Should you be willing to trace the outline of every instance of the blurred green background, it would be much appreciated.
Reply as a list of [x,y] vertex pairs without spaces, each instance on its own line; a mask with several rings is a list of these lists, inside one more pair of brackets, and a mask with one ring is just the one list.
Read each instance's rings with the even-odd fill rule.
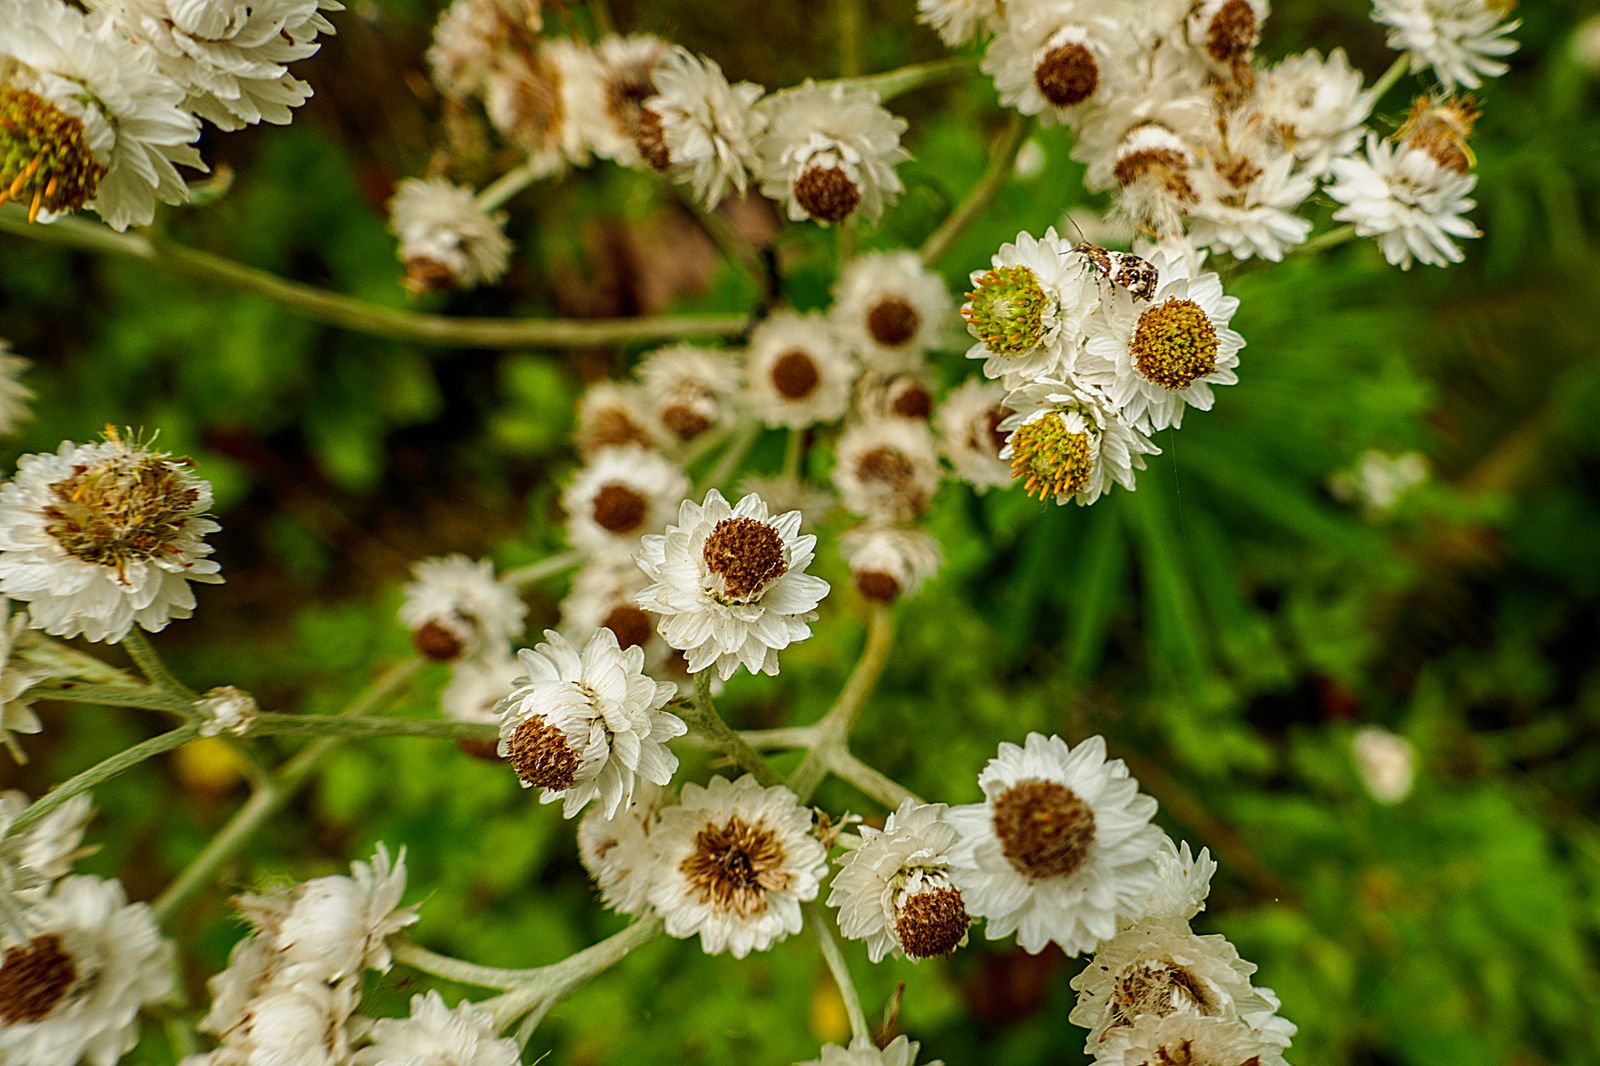
[[[1600,668],[1600,324],[1600,99],[1571,45],[1579,4],[1527,5],[1512,74],[1488,87],[1478,137],[1480,239],[1460,268],[1397,273],[1366,245],[1232,274],[1245,349],[1240,384],[1162,445],[1138,487],[1080,511],[946,485],[932,520],[949,568],[902,616],[896,653],[858,733],[857,751],[928,798],[968,803],[994,745],[1038,729],[1075,738],[1101,731],[1161,803],[1164,829],[1213,851],[1222,868],[1199,929],[1232,937],[1301,1028],[1290,1059],[1303,1064],[1571,1064],[1600,1061]],[[38,413],[5,457],[94,437],[106,422],[160,428],[164,447],[193,455],[216,488],[225,585],[201,590],[199,614],[157,638],[190,685],[239,684],[273,709],[330,710],[408,648],[393,611],[410,561],[454,549],[517,565],[562,546],[556,490],[574,462],[564,439],[583,382],[623,370],[636,351],[451,351],[409,347],[315,326],[262,301],[27,240],[0,236],[0,334],[32,360]],[[621,925],[599,910],[575,857],[571,827],[496,769],[431,740],[351,743],[180,925],[194,1001],[241,931],[225,905],[229,888],[341,870],[380,840],[407,847],[423,943],[482,963],[524,966],[553,960]],[[162,218],[172,237],[380,304],[406,306],[382,207],[396,179],[423,170],[441,137],[422,65],[433,5],[357,2],[303,74],[318,93],[292,126],[209,138],[204,155],[236,173],[225,198]],[[785,1063],[848,1031],[809,932],[741,963],[658,940],[554,1010],[529,1047],[559,1063]],[[458,313],[583,316],[752,306],[755,294],[651,178],[602,165],[511,205],[519,260],[505,286],[422,305]],[[1078,1063],[1082,1032],[1067,1022],[1075,961],[977,941],[944,964],[869,966],[848,949],[873,1014],[904,981],[898,1024],[945,1062]],[[99,790],[88,871],[124,877],[134,898],[152,898],[248,793],[226,753],[210,745],[150,764]],[[655,32],[717,57],[731,76],[779,86],[837,69],[833,22],[812,4],[615,2],[620,27]],[[865,247],[918,244],[974,181],[1005,118],[977,76],[896,100],[911,125],[906,195]],[[730,683],[724,713],[743,726],[810,721],[826,707],[860,648],[866,613],[826,545],[819,566],[837,585],[811,641],[785,655],[782,678]],[[1019,229],[1039,232],[1070,207],[1091,210],[1062,132],[1036,135],[1043,166],[1011,184],[941,264],[953,288]],[[0,785],[34,793],[155,730],[139,712],[50,705],[26,768],[0,758]],[[1264,54],[1343,45],[1370,80],[1392,59],[1358,1],[1278,0]],[[1379,519],[1333,499],[1325,480],[1369,448],[1425,453],[1435,477]],[[1349,737],[1364,722],[1388,726],[1417,745],[1419,781],[1401,805],[1375,804],[1355,775]],[[943,54],[905,0],[872,0],[863,47],[868,71]],[[789,297],[803,307],[827,302],[833,236],[798,228],[779,237]],[[423,980],[401,968],[368,982],[371,1009],[397,1014]],[[444,670],[432,667],[401,710],[433,715]],[[554,621],[559,579],[532,593],[531,631]],[[835,781],[818,798],[835,812],[873,805]],[[171,1062],[164,1036],[153,1027],[132,1062]],[[489,153],[456,171],[481,182],[507,161]],[[951,382],[970,372],[955,336],[940,369]],[[755,451],[751,469],[778,467],[777,436]]]

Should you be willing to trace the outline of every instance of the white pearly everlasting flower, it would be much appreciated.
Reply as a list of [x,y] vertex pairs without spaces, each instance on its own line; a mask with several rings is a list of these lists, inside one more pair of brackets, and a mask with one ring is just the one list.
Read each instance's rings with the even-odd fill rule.
[[1484,79],[1498,77],[1509,69],[1503,58],[1517,51],[1518,43],[1507,36],[1521,26],[1519,21],[1502,21],[1514,5],[1513,0],[1374,0],[1373,20],[1389,28],[1387,43],[1391,49],[1409,54],[1412,71],[1431,69],[1446,89],[1453,91],[1457,86],[1473,89],[1480,87]]
[[827,582],[806,572],[814,556],[816,536],[801,533],[802,514],[795,510],[773,518],[761,497],[748,494],[733,507],[713,488],[702,503],[684,500],[675,525],[668,526],[664,535],[646,535],[636,561],[652,583],[638,597],[639,606],[658,616],[658,630],[669,645],[685,652],[690,673],[712,668],[725,681],[742,665],[752,673],[777,675],[779,651],[810,636],[809,623],[817,617],[817,606],[830,590]]
[[590,807],[579,821],[577,833],[579,857],[595,886],[600,892],[603,905],[622,914],[639,915],[649,910],[655,859],[650,833],[656,821],[662,801],[656,786],[641,786],[633,802],[608,817],[598,805]]
[[417,649],[427,658],[448,662],[462,656],[475,657],[502,650],[522,633],[527,607],[515,590],[497,579],[489,560],[473,561],[462,554],[423,559],[412,566],[413,580],[406,585],[399,618],[412,632]]
[[15,478],[0,489],[0,594],[26,602],[32,626],[61,637],[83,636],[90,641],[120,642],[134,625],[158,633],[171,620],[191,617],[196,602],[189,582],[221,583],[222,576],[203,537],[221,528],[204,515],[212,501],[210,484],[193,474],[189,461],[128,441],[109,429],[106,441],[85,445],[63,442],[57,452],[22,456]]
[[[1128,186],[1141,177],[1161,176],[1174,184],[1171,194],[1181,197],[1182,168],[1174,155],[1207,135],[1214,125],[1214,88],[1207,83],[1205,65],[1192,61],[1187,51],[1163,44],[1143,51],[1133,59],[1127,77],[1107,86],[1105,96],[1092,108],[1084,109],[1077,123],[1071,156],[1087,166],[1084,183],[1091,192]],[[1136,136],[1137,131],[1153,128],[1162,133]]]
[[1192,1013],[1174,1013],[1165,1015],[1146,1015],[1136,1023],[1113,1030],[1095,1052],[1094,1066],[1149,1066],[1168,1063],[1201,1066],[1271,1066],[1282,1059],[1259,1032],[1238,1018],[1206,1016]]
[[970,378],[946,396],[936,410],[935,421],[942,453],[957,477],[966,482],[981,494],[991,488],[1008,486],[1013,482],[1009,464],[999,457],[1008,436],[998,428],[1014,412],[1004,404],[1006,389],[999,383]]
[[152,221],[157,200],[177,204],[187,200],[189,190],[174,164],[204,169],[193,143],[199,136],[199,122],[183,106],[184,90],[157,71],[150,53],[116,36],[108,27],[96,31],[82,12],[56,0],[0,0],[0,22],[7,30],[0,38],[0,203],[13,198],[27,207],[30,219],[59,215],[89,207],[117,231]]
[[1315,191],[1316,185],[1311,173],[1297,168],[1295,158],[1288,150],[1269,143],[1264,136],[1235,137],[1230,152],[1217,152],[1194,177],[1198,200],[1188,208],[1187,225],[1188,239],[1198,246],[1216,252],[1225,252],[1238,259],[1260,258],[1272,262],[1281,261],[1287,250],[1305,242],[1313,225],[1297,213]]
[[1186,22],[1187,39],[1191,47],[1215,71],[1228,76],[1234,81],[1248,85],[1255,48],[1259,43],[1261,25],[1269,13],[1268,0],[1198,0],[1189,10]]
[[802,429],[818,423],[835,421],[846,413],[858,368],[835,327],[822,315],[777,311],[762,321],[751,334],[746,357],[745,388],[752,412],[769,426]]
[[1245,340],[1229,326],[1240,301],[1225,294],[1216,273],[1191,274],[1179,257],[1159,249],[1152,258],[1162,281],[1151,301],[1109,300],[1101,307],[1078,367],[1079,380],[1102,391],[1124,419],[1144,432],[1180,426],[1187,406],[1209,411],[1214,403],[1212,386],[1236,384],[1239,351]]
[[409,1019],[377,1019],[370,1030],[370,1045],[356,1052],[351,1059],[352,1066],[518,1066],[521,1062],[520,1048],[515,1040],[498,1036],[499,1025],[489,1013],[470,1002],[459,1003],[454,1009],[447,1007],[437,990],[413,997]]
[[1078,359],[1084,325],[1100,302],[1100,291],[1087,260],[1075,254],[1052,227],[1040,239],[1023,232],[993,255],[990,269],[971,273],[972,286],[961,312],[975,341],[966,357],[983,360],[983,374],[1014,388],[1042,376],[1070,374]]
[[662,529],[690,490],[690,483],[681,468],[660,454],[633,444],[602,449],[592,455],[562,494],[570,543],[593,558],[626,562],[638,548],[641,535]]
[[628,166],[637,166],[647,162],[641,153],[641,142],[648,138],[649,121],[644,118],[644,103],[657,93],[654,77],[656,67],[669,51],[668,43],[650,34],[611,35],[601,38],[593,51],[593,78],[587,83],[593,91],[586,99],[587,109],[582,115],[583,133],[595,155]]
[[234,1012],[231,1022],[223,1026],[211,1013],[200,1023],[203,1029],[223,1037],[222,1045],[208,1055],[185,1059],[179,1066],[266,1066],[349,1066],[351,1036],[349,1023],[356,1005],[357,983],[351,980],[330,984],[319,980],[273,979],[265,951],[253,947],[254,941],[244,942],[252,948],[242,953],[236,950],[234,961],[255,967],[254,971],[229,969],[219,976],[250,981],[252,987],[218,988],[218,980],[213,978],[214,1007],[227,1001]]
[[669,934],[680,939],[698,935],[706,954],[730,953],[736,958],[765,949],[802,928],[801,903],[815,899],[826,867],[826,849],[811,833],[812,816],[791,791],[782,786],[764,787],[747,775],[733,782],[717,776],[704,788],[692,783],[684,785],[679,805],[664,809],[649,837],[658,857],[650,897]]
[[313,55],[319,50],[318,34],[332,34],[335,30],[322,13],[344,10],[335,0],[90,0],[90,9],[123,37],[148,52],[161,74],[187,91],[184,107],[224,131],[264,122],[281,125],[291,122],[292,111],[312,96],[311,86],[289,74],[288,65]]
[[599,96],[598,73],[593,55],[586,46],[566,38],[538,38],[524,47],[504,49],[486,74],[482,93],[485,112],[494,128],[510,142],[528,154],[527,165],[540,177],[558,173],[568,166],[585,164],[591,157],[587,131],[595,127]]
[[712,428],[732,423],[739,415],[736,402],[742,383],[741,372],[733,357],[723,352],[687,345],[677,345],[650,352],[634,371],[653,403],[655,419],[680,441],[693,440]]
[[34,397],[32,390],[22,383],[21,378],[31,365],[30,361],[13,353],[8,342],[0,337],[0,436],[10,436],[31,418],[31,404]]
[[1211,881],[1218,867],[1207,849],[1202,848],[1198,855],[1193,855],[1189,844],[1176,845],[1169,837],[1165,837],[1156,854],[1157,880],[1155,888],[1148,894],[1136,920],[1189,921],[1205,909]]
[[13,655],[17,642],[27,631],[29,624],[26,613],[11,615],[9,601],[0,595],[0,741],[19,764],[28,761],[13,734],[38,734],[42,726],[27,694],[30,689],[49,676],[44,670],[16,659]]
[[982,803],[950,809],[946,817],[962,837],[952,853],[952,875],[970,914],[986,919],[986,936],[997,939],[1015,934],[1020,947],[1033,954],[1054,942],[1070,955],[1086,952],[1116,933],[1121,918],[1135,912],[1156,882],[1155,854],[1161,846],[1162,832],[1149,824],[1157,803],[1141,793],[1121,760],[1107,761],[1103,737],[1094,736],[1071,748],[1060,738],[1032,733],[1021,747],[1004,742],[978,779],[987,799]]
[[28,796],[19,790],[9,790],[0,794],[0,943],[19,942],[31,939],[34,925],[27,908],[47,894],[52,883],[68,873],[79,851],[87,821],[91,814],[91,800],[87,794],[80,794],[65,802],[29,828],[13,836],[7,835],[15,821],[29,806]]
[[[920,1043],[911,1041],[902,1034],[881,1049],[869,1038],[861,1037],[853,1039],[848,1048],[830,1044],[823,1047],[819,1058],[800,1063],[796,1066],[915,1066]],[[944,1066],[940,1060],[931,1060],[922,1066]]]
[[654,72],[655,95],[644,101],[636,133],[636,147],[646,163],[690,186],[697,200],[709,209],[721,202],[732,190],[743,196],[760,163],[755,144],[766,127],[766,116],[755,106],[765,90],[747,81],[730,85],[717,63],[679,47],[661,58]]
[[397,255],[405,268],[405,286],[414,293],[446,289],[467,289],[497,281],[505,274],[513,247],[503,231],[504,213],[487,214],[478,204],[473,191],[442,179],[405,178],[399,183],[389,205],[391,230],[398,239]]
[[426,56],[432,81],[443,95],[452,99],[461,99],[481,93],[486,89],[491,72],[511,50],[532,48],[543,23],[540,0],[453,0],[435,22],[432,41]]
[[416,908],[399,905],[406,888],[405,850],[392,861],[385,846],[380,843],[371,862],[352,862],[350,876],[334,875],[313,879],[284,892],[239,898],[236,902],[260,932],[262,940],[274,955],[273,966],[304,984],[356,981],[366,969],[387,971],[393,963],[388,940],[417,921]]
[[948,955],[966,942],[970,922],[961,893],[951,879],[949,853],[957,838],[956,830],[943,820],[944,804],[920,804],[908,799],[888,818],[882,830],[861,826],[861,845],[840,858],[827,904],[838,909],[840,932],[847,938],[865,941],[871,961],[878,962],[889,955],[920,960]]
[[73,876],[62,880],[31,908],[32,939],[8,946],[0,963],[0,1061],[10,1063],[112,1066],[138,1042],[139,1012],[147,1005],[165,1000],[174,993],[172,946],[161,937],[147,904],[129,904],[121,883],[88,876]]
[[942,279],[923,265],[920,256],[913,251],[871,252],[852,260],[843,270],[835,294],[835,303],[830,313],[842,339],[853,348],[867,366],[882,372],[909,371],[921,366],[923,355],[936,346],[949,324],[953,303]]
[[1359,236],[1376,238],[1386,261],[1408,271],[1415,260],[1436,267],[1461,262],[1465,257],[1454,240],[1476,238],[1482,234],[1466,216],[1476,204],[1470,197],[1477,177],[1469,172],[1469,158],[1452,152],[1432,152],[1428,146],[1407,142],[1396,145],[1368,133],[1365,155],[1334,160],[1334,180],[1325,191],[1342,205],[1334,216],[1336,220],[1353,223]]
[[1002,13],[1000,0],[917,0],[917,20],[932,27],[948,47],[955,48],[968,43],[985,33],[990,32],[1001,21]]
[[1001,103],[1025,115],[1037,116],[1043,126],[1074,122],[1076,115],[1112,94],[1111,85],[1130,76],[1127,32],[1104,13],[1106,6],[1086,0],[1035,0],[1007,6],[981,64],[981,69],[994,79]]
[[1333,160],[1352,154],[1362,142],[1364,124],[1375,102],[1363,87],[1362,73],[1351,66],[1342,49],[1334,49],[1325,59],[1315,49],[1291,56],[1265,69],[1259,81],[1257,103],[1262,121],[1276,134],[1309,176],[1322,180],[1332,172]]
[[1013,411],[997,428],[1007,436],[999,458],[1010,466],[1011,476],[1022,481],[1027,494],[1063,505],[1070,501],[1088,507],[1115,484],[1134,492],[1136,471],[1145,469],[1145,457],[1160,451],[1145,432],[1126,420],[1098,391],[1072,384],[1043,379],[1006,396],[1005,406]]
[[933,413],[934,399],[931,375],[925,370],[884,373],[869,371],[864,373],[858,384],[855,405],[857,416],[866,421],[881,419],[908,419],[925,425]]
[[859,516],[889,522],[909,522],[926,513],[942,479],[934,437],[924,422],[898,418],[880,418],[853,424],[840,435],[832,480],[843,506]]
[[675,684],[655,682],[643,674],[644,652],[639,646],[621,649],[616,636],[610,629],[598,629],[580,651],[554,631],[545,631],[546,643],[518,653],[524,675],[501,702],[499,754],[508,760],[524,786],[541,788],[541,803],[562,802],[564,817],[572,818],[593,799],[610,816],[630,801],[641,781],[667,785],[679,764],[665,743],[687,731],[683,721],[663,708],[676,692]]
[[943,555],[937,539],[919,530],[864,526],[844,533],[840,541],[841,551],[857,589],[866,599],[881,603],[889,603],[915,594],[924,582],[937,572],[943,561]]
[[908,124],[882,107],[874,90],[848,88],[842,85],[822,86],[807,82],[797,88],[767,97],[759,106],[767,118],[767,130],[759,140],[761,192],[784,207],[790,220],[812,219],[824,223],[837,223],[859,210],[868,222],[876,222],[886,204],[898,197],[904,187],[894,168],[910,156],[899,144]]
[[254,723],[260,710],[257,701],[251,694],[233,686],[220,686],[207,691],[194,705],[202,720],[201,736],[216,736],[224,732],[237,736],[244,736]]
[[1407,739],[1381,727],[1368,725],[1358,729],[1352,737],[1351,747],[1356,767],[1362,782],[1374,799],[1383,804],[1392,805],[1402,802],[1412,791],[1416,773],[1416,755],[1414,746]]
[[655,417],[653,404],[639,384],[606,380],[590,386],[578,400],[574,443],[579,454],[586,457],[605,447],[633,444],[652,449],[662,448],[669,439],[668,432]]

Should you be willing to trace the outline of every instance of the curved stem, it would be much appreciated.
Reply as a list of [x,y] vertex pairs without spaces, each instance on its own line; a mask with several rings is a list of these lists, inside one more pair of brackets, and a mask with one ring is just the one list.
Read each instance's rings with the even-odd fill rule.
[[1410,53],[1402,53],[1379,78],[1368,91],[1374,106],[1389,91],[1407,71],[1410,65]]
[[869,625],[867,638],[858,662],[830,710],[814,726],[815,742],[787,783],[804,803],[829,772],[836,755],[847,752],[846,743],[887,662],[893,642],[894,628],[892,611],[888,607],[874,606]]
[[175,699],[191,704],[199,696],[181,682],[166,665],[142,629],[135,627],[127,635],[121,643],[132,659],[151,684],[170,694]]
[[24,810],[9,827],[5,837],[24,832],[71,798],[86,792],[149,759],[177,748],[199,736],[199,725],[193,722],[141,742],[110,757],[56,786]]
[[54,700],[64,702],[161,711],[188,719],[194,716],[191,701],[180,699],[147,685],[137,684],[90,684],[64,681],[53,684],[43,684],[29,689],[27,695],[30,700]]
[[498,737],[498,725],[440,719],[313,715],[264,712],[258,715],[249,731],[251,735],[317,736],[352,738],[395,737],[416,737],[450,739],[493,740]]
[[770,786],[784,783],[782,779],[771,766],[744,741],[720,716],[716,710],[710,694],[710,670],[703,670],[695,675],[695,695],[685,709],[685,720],[692,730],[703,737],[726,756],[732,763],[753,776],[763,785]]
[[176,276],[223,285],[268,299],[303,317],[367,335],[428,345],[474,348],[539,348],[594,347],[639,342],[723,337],[741,334],[748,322],[744,313],[616,319],[511,319],[460,317],[409,312],[367,303],[344,295],[296,282],[215,254],[147,235],[121,234],[81,219],[63,219],[48,225],[30,225],[8,209],[0,211],[0,231],[89,251],[134,259]]
[[754,749],[780,750],[812,747],[815,742],[816,732],[814,725],[801,727],[785,727],[763,730],[742,730],[739,735]]
[[1315,254],[1351,241],[1357,237],[1356,226],[1350,223],[1324,232],[1308,240],[1290,254]]
[[537,562],[507,571],[501,575],[500,582],[521,590],[548,578],[581,565],[584,558],[579,551],[567,551],[546,558]]
[[498,1027],[504,1028],[531,1010],[547,1010],[575,987],[612,966],[636,949],[662,933],[662,922],[654,915],[637,921],[621,931],[556,963],[524,972],[523,980],[504,995],[483,1005],[495,1019]]
[[507,171],[477,193],[475,200],[477,207],[487,214],[497,210],[544,175],[549,168],[543,164],[536,164],[531,160],[527,160]]
[[920,252],[924,264],[932,265],[944,256],[954,242],[1000,192],[1011,178],[1016,156],[1032,128],[1032,121],[1019,114],[1013,114],[991,153],[990,162],[984,173],[962,202],[925,241]]
[[839,990],[848,1017],[853,1039],[871,1041],[872,1037],[861,1001],[845,962],[840,945],[825,911],[815,903],[806,904],[807,916],[817,934],[821,952]]
[[881,804],[888,810],[896,810],[906,799],[919,804],[923,802],[916,794],[875,768],[864,762],[847,750],[839,749],[828,757],[827,770]]

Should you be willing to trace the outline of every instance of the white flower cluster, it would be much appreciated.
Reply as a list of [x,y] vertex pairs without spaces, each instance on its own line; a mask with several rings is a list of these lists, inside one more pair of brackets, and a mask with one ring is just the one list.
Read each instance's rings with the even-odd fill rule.
[[87,14],[58,0],[0,0],[0,203],[12,198],[26,205],[31,220],[43,220],[88,207],[116,230],[152,222],[157,200],[174,205],[188,199],[189,189],[177,166],[205,170],[196,146],[202,119],[225,131],[263,122],[283,124],[310,95],[310,87],[289,73],[289,65],[317,52],[319,35],[334,32],[323,13],[343,9],[333,0],[95,0]]

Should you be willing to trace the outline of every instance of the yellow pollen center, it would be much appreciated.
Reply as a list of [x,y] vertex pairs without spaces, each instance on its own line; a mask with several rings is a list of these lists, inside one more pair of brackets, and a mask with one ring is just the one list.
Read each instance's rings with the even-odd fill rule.
[[66,113],[32,91],[0,84],[0,206],[12,199],[28,205],[28,220],[35,221],[41,209],[59,213],[77,210],[92,201],[107,168],[95,158],[89,146],[81,119]]
[[1173,391],[1181,390],[1216,371],[1219,348],[1217,333],[1205,311],[1189,299],[1169,298],[1165,302],[1142,313],[1138,321],[1131,347],[1135,367],[1145,379]]
[[1093,468],[1093,444],[1087,431],[1070,429],[1060,413],[1048,413],[1019,427],[1012,433],[1010,442],[1013,453],[1011,460],[1012,478],[1023,479],[1027,495],[1046,500],[1073,496],[1087,487]]

